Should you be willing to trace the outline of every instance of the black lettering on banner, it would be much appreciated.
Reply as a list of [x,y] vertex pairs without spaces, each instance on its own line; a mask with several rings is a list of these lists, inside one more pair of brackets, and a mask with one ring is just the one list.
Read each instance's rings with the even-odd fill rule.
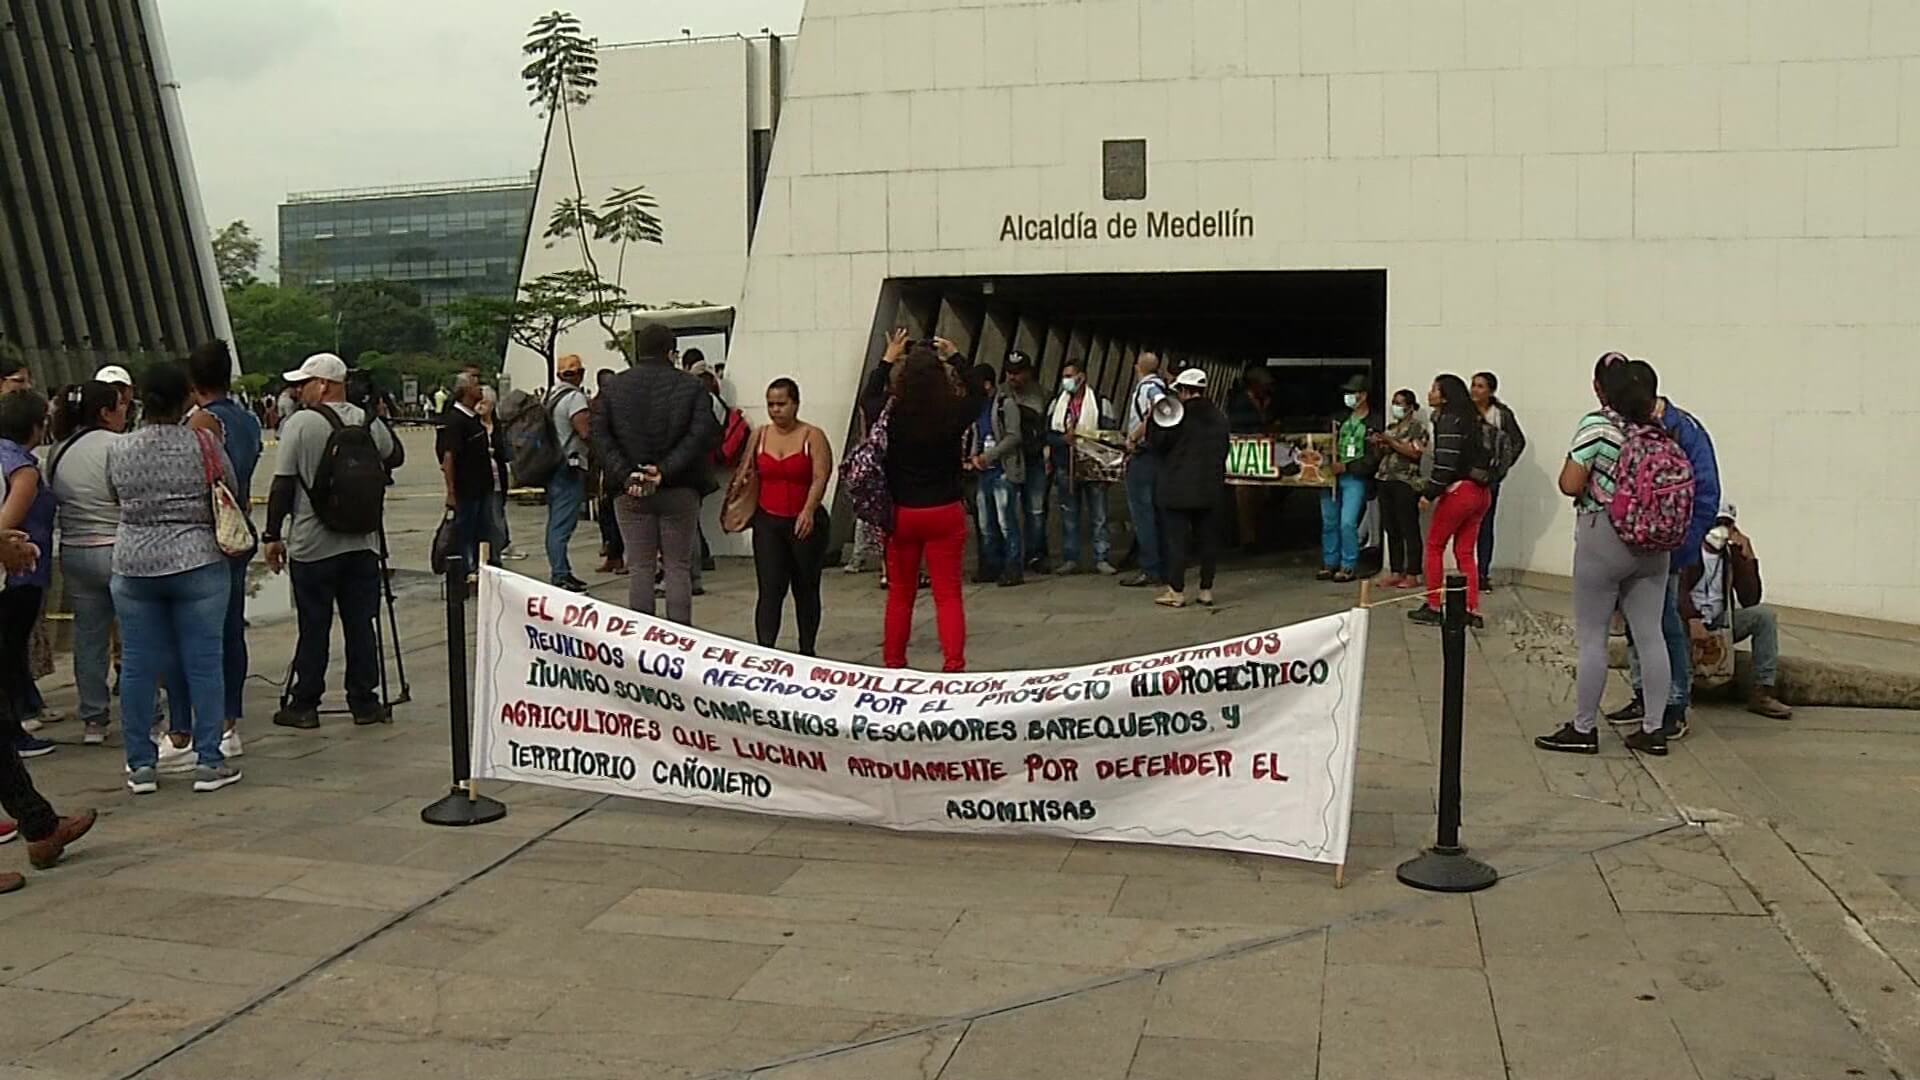
[[656,761],[652,768],[652,778],[655,784],[717,794],[742,795],[757,799],[771,798],[773,787],[770,780],[763,775],[705,763],[696,758],[689,757],[680,762]]
[[533,626],[525,626],[529,650],[550,653],[565,659],[590,661],[618,669],[625,665],[625,653],[620,646],[586,640],[569,634],[546,631]]
[[1205,733],[1208,729],[1207,714],[1202,710],[1184,712],[1129,713],[1117,716],[1035,718],[1028,721],[1026,739],[1032,742],[1064,742],[1143,738],[1163,738]]
[[637,762],[627,755],[587,750],[581,747],[528,744],[509,739],[510,764],[517,769],[531,769],[574,776],[629,782],[637,777]]
[[798,735],[833,738],[840,735],[839,720],[835,717],[825,717],[809,712],[762,708],[747,702],[715,700],[696,696],[693,700],[693,712],[701,718],[743,725],[762,727]]
[[1018,824],[1092,820],[1097,813],[1095,804],[1089,800],[1069,801],[1045,799],[1016,800],[958,799],[946,803],[946,815],[950,820],[995,822]]
[[530,687],[549,689],[563,689],[575,692],[611,695],[611,684],[605,675],[587,668],[560,666],[536,655],[532,660],[525,682]]

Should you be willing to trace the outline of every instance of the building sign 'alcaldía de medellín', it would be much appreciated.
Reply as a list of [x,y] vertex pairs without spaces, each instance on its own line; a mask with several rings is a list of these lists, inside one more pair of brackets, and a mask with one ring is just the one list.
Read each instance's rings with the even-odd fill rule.
[[1004,217],[1000,232],[1001,242],[1038,242],[1146,239],[1224,239],[1251,238],[1255,236],[1255,217],[1236,208],[1213,211],[1196,211],[1182,216],[1166,210],[1115,213],[1103,222],[1092,214],[1076,212],[1033,217],[1022,214],[1009,214]]

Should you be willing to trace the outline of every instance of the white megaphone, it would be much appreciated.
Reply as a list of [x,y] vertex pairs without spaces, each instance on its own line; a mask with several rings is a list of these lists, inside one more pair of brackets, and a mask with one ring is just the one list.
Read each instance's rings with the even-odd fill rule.
[[1152,420],[1158,426],[1164,428],[1173,428],[1180,424],[1184,415],[1184,404],[1178,397],[1169,394],[1163,396],[1154,403],[1151,410]]

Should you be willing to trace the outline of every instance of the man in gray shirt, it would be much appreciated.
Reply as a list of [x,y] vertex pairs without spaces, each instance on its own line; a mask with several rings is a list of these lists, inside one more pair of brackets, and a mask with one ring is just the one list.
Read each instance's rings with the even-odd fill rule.
[[588,585],[572,573],[568,549],[583,505],[587,439],[590,431],[587,394],[580,388],[584,380],[584,365],[580,356],[571,353],[557,359],[555,384],[546,400],[563,460],[546,484],[547,508],[546,551],[550,567],[550,580],[555,586],[583,593]]
[[297,389],[303,408],[282,423],[263,541],[266,563],[275,574],[286,568],[291,576],[298,627],[294,664],[283,707],[273,717],[275,725],[304,729],[318,728],[318,706],[324,691],[334,608],[339,610],[345,647],[347,702],[357,725],[387,722],[388,711],[378,695],[381,662],[375,630],[380,595],[381,531],[343,532],[329,527],[314,504],[313,489],[336,428],[320,410],[330,410],[344,430],[363,427],[388,469],[398,460],[398,444],[387,424],[370,423],[363,410],[345,401],[348,369],[334,354],[320,353],[283,377]]

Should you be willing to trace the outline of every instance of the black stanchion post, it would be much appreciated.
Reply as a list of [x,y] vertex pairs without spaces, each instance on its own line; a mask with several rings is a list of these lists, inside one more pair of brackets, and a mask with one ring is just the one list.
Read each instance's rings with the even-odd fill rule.
[[448,658],[450,739],[454,782],[451,792],[422,810],[421,817],[426,823],[445,826],[464,826],[488,823],[503,818],[508,811],[500,801],[476,794],[471,783],[470,714],[465,633],[466,583],[466,559],[453,554],[446,559],[447,654]]
[[1461,765],[1467,614],[1465,607],[1466,578],[1456,573],[1446,579],[1446,596],[1442,634],[1444,671],[1437,838],[1435,845],[1399,866],[1396,877],[1403,883],[1414,888],[1443,892],[1470,892],[1488,888],[1499,880],[1496,869],[1470,856],[1460,842]]

